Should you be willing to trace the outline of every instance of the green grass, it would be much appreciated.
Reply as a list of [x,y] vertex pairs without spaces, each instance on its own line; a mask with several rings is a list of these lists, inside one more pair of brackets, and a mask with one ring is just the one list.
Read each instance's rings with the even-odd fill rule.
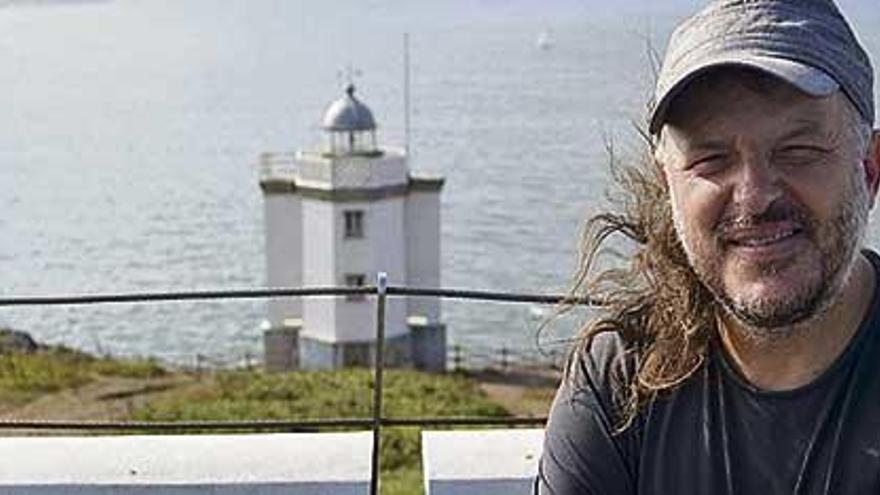
[[107,357],[102,358],[91,358],[89,365],[93,372],[99,375],[132,378],[154,378],[167,375],[168,372],[156,361],[152,359],[132,359],[120,360]]
[[381,475],[380,492],[384,495],[424,495],[424,490],[421,463],[420,461],[410,465],[391,470],[383,469]]
[[[198,383],[166,393],[132,412],[129,419],[170,421],[212,420],[367,418],[372,414],[373,372],[367,369],[347,369],[333,372],[297,372],[272,374],[259,371],[222,371],[203,375]],[[82,386],[100,377],[152,378],[170,373],[153,361],[100,358],[63,348],[53,348],[31,354],[0,354],[0,403],[16,405],[35,399],[43,395]],[[479,388],[477,382],[462,375],[450,374],[438,375],[406,370],[388,370],[385,374],[383,401],[385,417],[507,416],[506,410],[486,397]],[[383,428],[381,456],[382,471],[381,490],[383,495],[423,494],[419,428]]]
[[101,376],[114,376],[142,378],[160,376],[167,372],[155,362],[140,360],[117,360],[106,358],[96,358],[86,354],[63,348],[52,348],[30,354],[0,354],[0,402],[8,404],[20,404],[45,394],[82,386]]
[[[299,372],[279,374],[239,371],[222,372],[187,392],[157,401],[133,413],[133,420],[214,420],[364,418],[371,416],[373,376],[368,369],[349,369],[335,372]],[[391,417],[467,416],[506,416],[507,411],[487,399],[474,381],[458,375],[438,375],[402,370],[388,370],[385,375],[383,400],[385,415]],[[387,495],[422,494],[419,434],[418,428],[388,428],[383,431],[381,455],[382,475],[382,494]]]

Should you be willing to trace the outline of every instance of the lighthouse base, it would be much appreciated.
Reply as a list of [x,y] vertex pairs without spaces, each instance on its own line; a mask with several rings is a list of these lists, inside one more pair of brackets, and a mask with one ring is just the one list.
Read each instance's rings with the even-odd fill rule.
[[[374,364],[376,347],[374,342],[327,342],[300,335],[299,343],[300,353],[300,369],[319,370],[337,369],[347,367],[370,367]],[[387,367],[412,367],[412,356],[410,335],[403,335],[386,339],[384,351],[384,362]]]
[[[317,339],[303,334],[301,323],[297,320],[292,324],[286,323],[283,328],[271,328],[264,331],[265,366],[268,371],[290,371],[299,369],[314,370],[329,370],[347,367],[372,367],[375,362],[375,353],[376,347],[374,341],[358,342],[330,342]],[[443,372],[446,368],[446,326],[441,323],[428,323],[422,318],[410,318],[408,322],[408,334],[386,338],[383,358],[386,367],[404,367],[433,372]]]

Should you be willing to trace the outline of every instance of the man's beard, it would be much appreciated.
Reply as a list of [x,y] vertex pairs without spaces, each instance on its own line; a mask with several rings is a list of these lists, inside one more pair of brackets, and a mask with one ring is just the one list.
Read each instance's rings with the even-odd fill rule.
[[[674,213],[675,226],[689,262],[700,280],[712,294],[723,310],[746,327],[751,337],[761,341],[782,339],[797,331],[798,325],[823,314],[839,297],[849,277],[858,255],[866,227],[869,209],[868,194],[865,185],[859,182],[857,175],[843,194],[834,214],[824,224],[811,215],[805,207],[783,203],[772,205],[766,212],[756,216],[734,216],[721,222],[715,230],[711,260],[689,242],[680,218]],[[804,233],[819,254],[819,276],[805,274],[803,283],[784,298],[755,297],[738,297],[726,289],[722,278],[725,247],[719,232],[726,225],[755,226],[765,222],[795,220],[804,227]],[[762,276],[774,276],[796,261],[796,257],[789,260],[758,265],[753,268]]]

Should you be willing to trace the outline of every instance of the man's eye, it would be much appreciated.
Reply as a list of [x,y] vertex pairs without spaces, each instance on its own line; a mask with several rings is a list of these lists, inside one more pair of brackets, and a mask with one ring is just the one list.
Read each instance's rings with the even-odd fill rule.
[[721,153],[716,153],[700,157],[692,161],[688,167],[688,169],[702,175],[713,173],[722,170],[728,161],[728,155]]
[[775,159],[784,163],[801,163],[805,161],[811,161],[825,154],[825,150],[819,147],[810,145],[795,145],[782,148],[775,153]]

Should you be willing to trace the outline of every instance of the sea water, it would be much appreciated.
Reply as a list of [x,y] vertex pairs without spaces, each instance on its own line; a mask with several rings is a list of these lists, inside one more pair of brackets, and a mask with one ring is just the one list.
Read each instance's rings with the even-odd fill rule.
[[[321,113],[351,79],[378,119],[380,144],[403,146],[403,36],[410,35],[412,97],[411,168],[446,176],[442,200],[442,283],[445,287],[543,293],[565,291],[575,268],[577,237],[581,219],[603,205],[609,145],[624,155],[639,152],[635,126],[641,121],[651,85],[651,52],[661,50],[673,23],[700,1],[629,0],[610,3],[591,0],[461,0],[428,2],[340,0],[325,2],[281,0],[205,0],[13,1],[0,2],[0,294],[6,296],[262,287],[265,280],[262,198],[256,165],[260,152],[315,148],[321,140]],[[27,330],[40,340],[111,354],[148,355],[188,363],[197,353],[226,361],[260,351],[263,300],[0,309],[0,325]],[[534,349],[543,307],[446,300],[443,311],[451,345]],[[869,0],[841,1],[875,59],[880,58],[880,20]],[[546,343],[567,336],[567,325],[543,335]],[[868,242],[878,246],[877,222],[873,222]]]

